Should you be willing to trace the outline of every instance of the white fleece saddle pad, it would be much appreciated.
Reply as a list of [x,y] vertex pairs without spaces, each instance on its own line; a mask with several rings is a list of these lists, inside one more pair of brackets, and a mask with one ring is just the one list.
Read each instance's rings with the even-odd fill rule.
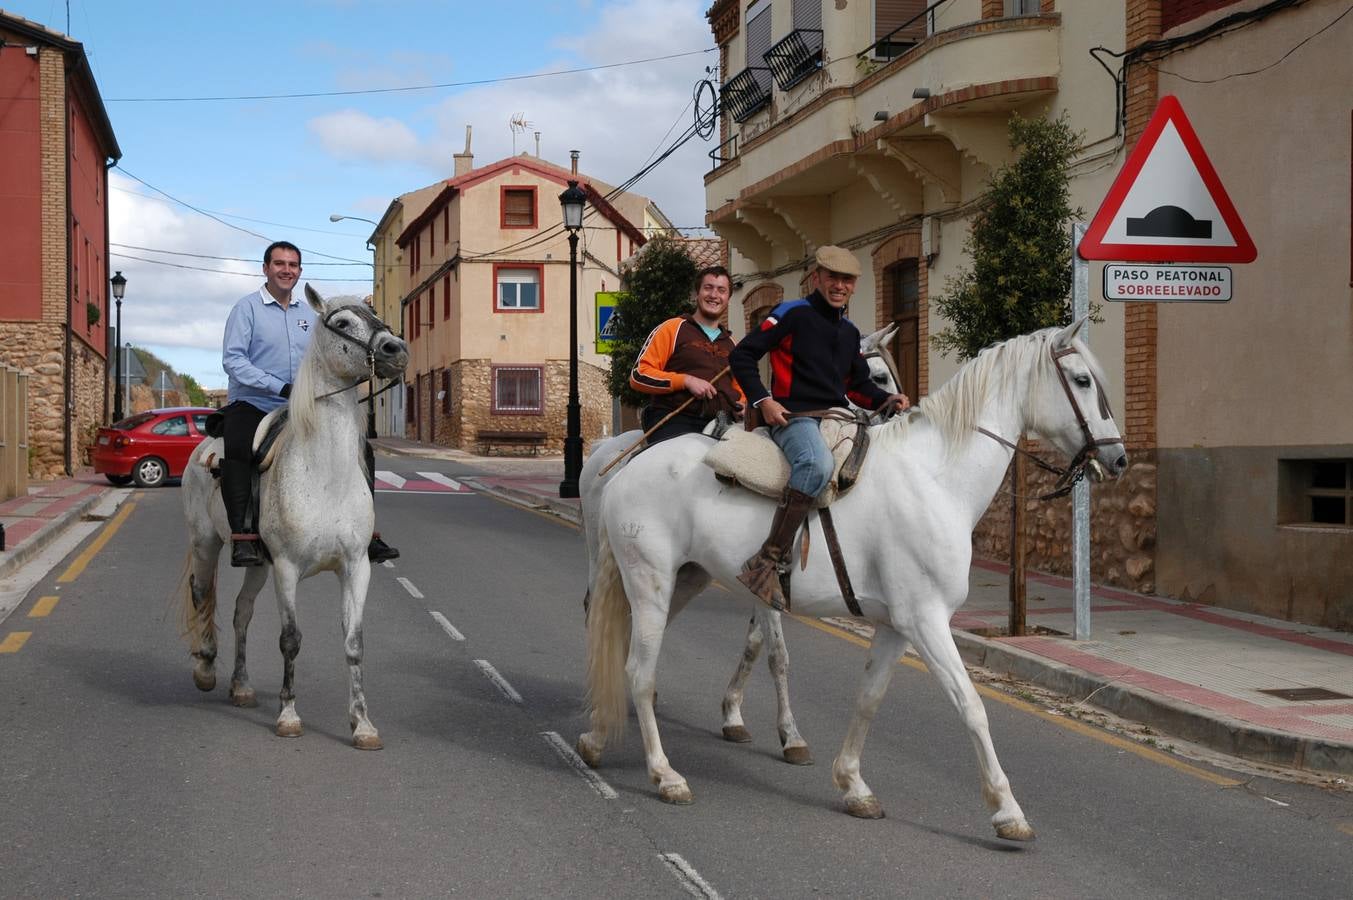
[[[779,500],[786,486],[790,473],[790,466],[783,453],[769,436],[768,429],[763,427],[751,432],[740,429],[731,429],[706,454],[703,461],[719,475],[733,480],[740,485],[759,494]],[[819,423],[821,433],[833,455],[835,463],[831,480],[815,504],[818,508],[830,505],[836,498],[840,469],[854,447],[855,423],[823,418]]]

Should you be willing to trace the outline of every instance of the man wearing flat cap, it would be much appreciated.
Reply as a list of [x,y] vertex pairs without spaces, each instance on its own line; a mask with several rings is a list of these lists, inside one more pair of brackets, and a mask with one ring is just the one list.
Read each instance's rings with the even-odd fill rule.
[[[814,291],[807,297],[781,303],[772,310],[758,330],[748,334],[733,350],[729,359],[731,371],[792,466],[787,488],[775,513],[769,535],[759,551],[745,562],[739,580],[772,609],[786,610],[780,577],[787,573],[793,539],[819,494],[827,487],[833,468],[833,457],[819,431],[819,419],[795,414],[847,406],[847,392],[859,404],[875,410],[890,404],[901,410],[911,405],[905,394],[887,394],[871,382],[868,366],[860,352],[860,332],[844,314],[861,270],[855,255],[843,247],[823,246],[816,251],[811,279]],[[771,387],[768,391],[760,377],[756,363],[769,352],[771,356]]]

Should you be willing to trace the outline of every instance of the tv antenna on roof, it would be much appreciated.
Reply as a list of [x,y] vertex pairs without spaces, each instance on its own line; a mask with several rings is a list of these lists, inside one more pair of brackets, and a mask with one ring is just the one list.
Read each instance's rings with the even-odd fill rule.
[[526,119],[524,111],[513,114],[510,118],[509,125],[513,135],[512,152],[515,157],[516,154],[516,138],[518,134],[523,133],[532,128],[534,124]]

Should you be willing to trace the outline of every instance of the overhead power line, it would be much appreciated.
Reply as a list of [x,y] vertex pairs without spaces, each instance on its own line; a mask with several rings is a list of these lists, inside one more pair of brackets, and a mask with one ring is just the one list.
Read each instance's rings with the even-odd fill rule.
[[413,92],[475,86],[552,77],[618,68],[663,61],[713,52],[717,48],[707,48],[700,50],[687,51],[649,58],[539,73],[445,83],[386,88],[361,89],[340,91],[305,92],[278,94],[235,95],[186,97],[154,97],[104,98],[105,103],[122,102],[135,103],[168,102],[215,102],[299,99]]
[[[229,257],[153,248],[110,242],[109,246],[146,252],[203,259],[249,263],[261,266],[261,260],[257,258],[249,258]],[[371,264],[363,262],[325,262],[321,261],[313,265],[328,266],[368,266]]]
[[[214,215],[232,219],[283,228],[289,231],[303,231],[316,233],[334,237],[366,238],[365,234],[349,232],[336,231],[331,228],[317,228],[280,223],[267,220],[262,220],[220,211],[203,210]],[[178,202],[128,189],[115,186],[110,184],[110,189],[136,197],[162,204],[172,205]]]
[[[181,269],[199,271],[222,275],[230,275],[260,279],[261,273],[257,272],[240,272],[195,266],[145,258],[117,252],[110,252],[109,256],[151,264]],[[345,278],[320,277],[308,280],[327,282],[351,282],[372,283],[372,278]]]

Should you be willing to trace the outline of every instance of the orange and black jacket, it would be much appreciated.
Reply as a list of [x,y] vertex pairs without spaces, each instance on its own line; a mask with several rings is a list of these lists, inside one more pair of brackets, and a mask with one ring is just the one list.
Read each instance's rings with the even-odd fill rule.
[[743,394],[730,373],[715,381],[715,377],[727,366],[734,343],[728,330],[723,328],[715,340],[710,340],[702,328],[686,314],[664,321],[650,333],[630,374],[629,384],[634,390],[654,396],[650,405],[653,410],[672,411],[690,398],[685,388],[687,376],[695,376],[711,382],[717,391],[715,399],[697,401],[686,408],[686,414],[711,418],[721,410],[732,412],[736,404],[744,402]]

